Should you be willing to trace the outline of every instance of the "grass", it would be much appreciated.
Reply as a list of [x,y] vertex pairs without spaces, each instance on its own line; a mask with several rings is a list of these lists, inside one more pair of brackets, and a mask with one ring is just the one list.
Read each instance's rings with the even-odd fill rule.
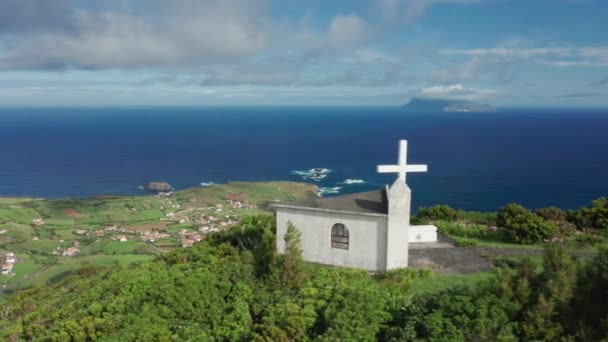
[[33,198],[25,198],[27,197],[20,198],[0,197],[0,205],[20,204],[35,201],[41,200],[43,199]]
[[486,226],[482,225],[475,225],[461,226],[454,222],[438,221],[436,224],[439,230],[439,232],[454,240],[459,246],[474,246],[498,248],[524,249],[535,249],[533,250],[543,249],[543,244],[533,244],[529,245],[517,244],[510,241],[504,230],[488,230]]
[[133,240],[129,240],[124,242],[116,241],[109,241],[103,246],[102,250],[104,254],[133,254],[138,247],[145,247],[148,245],[144,242]]
[[15,276],[9,277],[4,276],[0,277],[0,284],[5,285],[10,290],[45,284],[49,281],[54,282],[59,281],[85,267],[93,266],[98,267],[104,267],[125,266],[133,263],[152,260],[155,256],[145,255],[123,254],[125,255],[97,255],[77,257],[72,257],[58,258],[55,264],[46,265],[30,261],[32,260],[15,264]]
[[478,283],[492,279],[495,277],[495,273],[486,272],[477,273],[456,275],[451,275],[435,274],[430,277],[426,278],[415,279],[411,284],[410,292],[415,295],[420,294],[425,294],[443,291],[456,286],[474,286]]
[[20,278],[25,280],[25,284],[21,283],[19,285],[21,286],[29,284],[27,283],[31,284],[31,281],[26,280],[29,276],[29,275],[34,273],[43,267],[43,265],[31,262],[29,263],[19,263],[15,265],[14,270],[15,274],[14,279],[16,280]]
[[85,256],[78,258],[73,258],[65,260],[64,263],[66,265],[79,265],[77,264],[88,266],[86,265],[95,266],[113,266],[111,265],[125,266],[137,262],[148,261],[154,259],[154,256],[150,255],[145,255],[128,254],[124,255],[97,255]]
[[78,240],[78,235],[73,234],[74,229],[70,228],[68,229],[55,230],[54,229],[53,234],[56,238],[64,240]]
[[9,243],[17,243],[24,242],[32,238],[32,234],[31,230],[12,229],[8,228],[11,229],[6,233],[1,236],[0,235],[0,240],[2,244]]
[[11,249],[15,251],[24,251],[33,252],[38,254],[40,253],[49,254],[58,249],[58,247],[63,248],[72,244],[69,242],[63,242],[63,243],[58,240],[50,240],[43,239],[36,241],[31,240],[18,244],[12,245]]
[[515,268],[520,264],[525,261],[531,261],[537,264],[539,272],[542,271],[543,265],[544,256],[524,256],[518,255],[514,256],[513,255],[509,256],[498,256],[492,257],[494,264],[498,266],[505,267]]
[[236,195],[248,202],[261,206],[276,200],[285,201],[315,197],[316,187],[309,184],[289,182],[261,182],[257,183],[241,182],[231,182],[226,184],[192,188],[181,191],[176,194],[177,200],[188,203],[194,198],[194,203],[210,205],[223,202],[230,195]]
[[154,242],[154,245],[161,248],[170,247],[174,247],[181,246],[181,242],[176,239],[172,238],[164,238],[166,239],[161,239]]
[[39,218],[39,213],[32,209],[23,207],[19,205],[15,204],[11,204],[11,205],[0,208],[0,222],[11,222],[27,224],[31,224],[33,219]]

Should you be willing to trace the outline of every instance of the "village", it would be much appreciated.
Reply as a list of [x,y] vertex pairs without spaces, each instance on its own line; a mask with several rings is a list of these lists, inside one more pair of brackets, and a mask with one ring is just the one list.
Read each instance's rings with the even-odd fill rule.
[[[206,234],[221,232],[219,231],[233,226],[239,223],[239,215],[238,211],[242,209],[254,209],[258,207],[254,204],[235,200],[227,199],[224,204],[217,204],[211,207],[197,208],[189,208],[174,212],[166,212],[165,217],[158,220],[169,223],[168,228],[173,224],[195,227],[196,230],[183,228],[174,234],[165,229],[143,230],[144,231],[120,227],[115,224],[109,227],[93,230],[78,229],[73,232],[78,235],[101,237],[108,236],[115,241],[126,242],[132,239],[137,239],[144,242],[154,243],[158,240],[172,238],[179,239],[181,247],[190,247],[195,243],[204,240]],[[168,194],[161,193],[158,197],[162,197],[168,201],[169,208],[179,209],[182,207],[170,199]],[[63,256],[71,256],[77,253],[78,249],[74,246],[67,249],[63,252]],[[226,209],[230,209],[229,214],[222,215]]]
[[0,198],[0,262],[2,269],[0,276],[0,297],[6,291],[36,284],[43,284],[50,279],[59,279],[87,267],[111,267],[152,260],[159,254],[181,248],[189,248],[217,233],[239,224],[243,218],[268,211],[268,204],[280,201],[316,197],[317,187],[308,184],[287,182],[249,183],[235,182],[218,185],[195,187],[177,191],[157,193],[140,196],[101,196],[83,199],[60,199],[54,200],[18,198]]
[[[172,193],[161,192],[157,196],[165,201],[167,205],[159,208],[166,211],[165,217],[161,217],[159,221],[167,223],[166,229],[137,230],[129,226],[120,226],[116,224],[95,230],[85,229],[74,229],[73,234],[84,238],[89,237],[103,238],[108,236],[112,241],[125,242],[133,239],[152,244],[159,240],[172,238],[178,241],[182,248],[191,247],[197,242],[204,240],[207,234],[216,233],[233,226],[239,223],[239,211],[243,209],[256,209],[257,205],[244,201],[232,199],[226,199],[223,204],[216,204],[212,206],[199,208],[194,207],[184,208],[171,197]],[[73,245],[65,248],[59,247],[51,253],[58,256],[71,257],[78,255],[81,251],[79,240],[72,240]],[[10,274],[14,264],[14,254],[11,253],[12,257],[6,261],[2,274]],[[32,219],[32,227],[44,227],[45,221],[41,218]],[[175,232],[171,232],[167,229],[173,225],[190,226],[190,228],[182,228]],[[39,241],[39,236],[33,236],[32,240]],[[137,212],[135,208],[130,208],[131,213]],[[64,243],[65,239],[58,242]]]

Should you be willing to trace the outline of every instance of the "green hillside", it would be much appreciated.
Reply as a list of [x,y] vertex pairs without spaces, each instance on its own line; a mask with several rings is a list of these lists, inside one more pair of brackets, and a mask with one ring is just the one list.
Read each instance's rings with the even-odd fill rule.
[[[176,192],[169,196],[146,195],[142,196],[104,196],[82,199],[63,199],[53,200],[22,198],[0,198],[0,263],[4,261],[5,254],[11,252],[16,254],[17,261],[10,275],[0,275],[0,300],[13,290],[60,280],[85,268],[93,266],[112,266],[153,259],[154,255],[182,247],[185,240],[202,239],[210,232],[224,230],[239,222],[242,217],[267,211],[267,205],[272,202],[309,198],[315,196],[317,189],[314,185],[288,182],[262,182],[258,183],[232,182],[225,184],[191,188]],[[79,249],[74,255],[64,257],[63,253],[71,247]],[[153,241],[145,237],[146,232],[159,235]],[[200,227],[209,227],[207,231],[200,232]]]
[[364,271],[304,264],[299,253],[299,232],[292,228],[285,237],[287,254],[280,256],[274,253],[274,218],[268,215],[246,219],[244,223],[197,244],[193,248],[177,250],[157,256],[155,260],[109,270],[92,266],[82,269],[75,275],[52,286],[43,286],[19,292],[0,308],[0,332],[7,340],[74,341],[304,341],[308,340],[331,341],[408,341],[413,340],[490,341],[545,340],[590,341],[608,337],[608,309],[604,304],[608,298],[608,251],[604,248],[592,262],[579,263],[564,245],[549,247],[543,260],[524,259],[509,266],[501,266],[493,273],[455,277],[456,281],[450,284],[445,277],[435,277],[429,271],[407,269],[372,275]]
[[[2,276],[0,335],[9,341],[218,341],[351,341],[438,341],[502,341],[535,340],[594,341],[608,338],[608,246],[608,198],[599,198],[586,207],[567,211],[549,207],[533,211],[512,203],[495,213],[464,212],[442,205],[420,209],[412,220],[417,223],[435,223],[443,235],[462,247],[487,256],[495,267],[492,272],[451,275],[435,274],[429,269],[401,269],[373,275],[365,271],[308,264],[302,260],[297,227],[288,229],[285,255],[276,255],[275,217],[265,210],[269,203],[315,196],[315,186],[297,183],[275,182],[267,183],[232,183],[184,190],[168,196],[100,197],[80,200],[0,199],[2,253],[15,252],[17,260],[13,274]],[[195,235],[201,238],[190,248],[178,248]],[[71,248],[79,250],[73,256],[62,255]]]

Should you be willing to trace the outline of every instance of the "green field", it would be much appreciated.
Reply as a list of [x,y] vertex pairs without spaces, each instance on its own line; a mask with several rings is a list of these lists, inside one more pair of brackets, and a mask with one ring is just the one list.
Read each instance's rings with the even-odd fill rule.
[[[31,198],[0,198],[0,230],[6,230],[0,237],[0,262],[7,252],[16,252],[17,262],[12,276],[0,275],[0,286],[6,285],[5,291],[56,281],[85,267],[122,265],[150,259],[159,253],[181,247],[180,231],[184,229],[195,232],[200,225],[195,220],[206,215],[218,216],[218,220],[225,220],[226,215],[236,219],[265,210],[270,202],[312,198],[317,190],[314,185],[288,182],[274,182],[252,183],[236,182],[205,187],[197,187],[175,192],[171,197],[160,197],[152,194],[141,196],[103,196],[81,199],[66,199],[50,200]],[[143,242],[139,236],[146,231],[165,232],[171,236],[154,242]],[[225,201],[235,199],[249,204],[247,208],[238,209],[230,207]],[[62,256],[63,250],[75,245],[80,251],[73,256]],[[128,242],[117,241],[119,235],[128,235]],[[32,222],[41,218],[45,224],[38,226]],[[106,230],[112,226],[129,232]],[[174,213],[175,217],[168,217],[167,213]],[[221,206],[221,213],[215,210]]]
[[102,250],[104,254],[112,255],[113,254],[129,254],[133,253],[138,250],[138,247],[146,247],[148,244],[144,242],[133,240],[124,242],[116,241],[109,241],[104,245]]

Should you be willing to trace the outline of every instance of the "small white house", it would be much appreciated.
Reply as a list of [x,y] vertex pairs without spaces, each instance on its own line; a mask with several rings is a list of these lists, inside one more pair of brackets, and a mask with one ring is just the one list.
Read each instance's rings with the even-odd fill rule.
[[79,252],[79,249],[76,247],[69,247],[63,251],[63,256],[72,256]]
[[16,259],[14,253],[8,253],[6,256],[6,262],[9,263],[14,263],[12,264],[16,263]]
[[2,265],[1,273],[4,275],[8,275],[12,272],[13,268],[13,263],[9,263],[7,262]]

